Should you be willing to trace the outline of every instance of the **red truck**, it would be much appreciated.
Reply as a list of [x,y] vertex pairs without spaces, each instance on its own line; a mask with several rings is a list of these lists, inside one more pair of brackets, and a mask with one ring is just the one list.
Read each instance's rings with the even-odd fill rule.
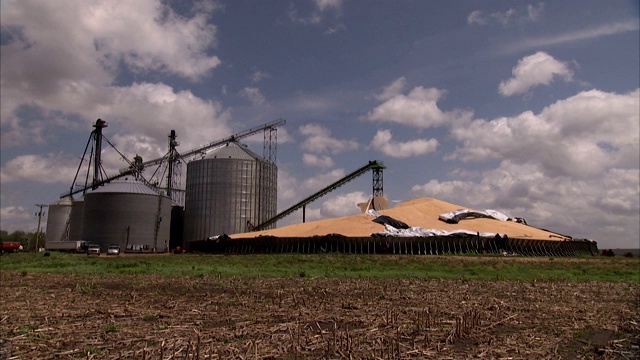
[[17,242],[0,242],[0,254],[6,253],[10,253],[23,250],[23,248],[21,244]]

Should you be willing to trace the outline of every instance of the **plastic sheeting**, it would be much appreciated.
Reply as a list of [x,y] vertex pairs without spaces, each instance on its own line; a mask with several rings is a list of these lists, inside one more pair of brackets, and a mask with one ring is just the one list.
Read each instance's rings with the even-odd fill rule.
[[458,230],[450,231],[435,229],[427,229],[419,227],[412,227],[405,229],[399,229],[385,223],[385,231],[371,234],[374,236],[382,236],[405,237],[420,237],[443,236],[455,236],[468,235],[492,238],[496,236],[496,233],[480,233],[467,230]]
[[403,222],[384,215],[383,215],[376,217],[373,221],[377,223],[382,224],[386,226],[390,226],[397,229],[408,229],[411,227],[410,226]]
[[441,214],[439,215],[439,219],[448,223],[452,224],[456,224],[460,221],[468,217],[477,218],[490,218],[495,219],[501,221],[512,221],[526,224],[525,220],[521,218],[513,218],[506,215],[498,211],[494,210],[488,209],[484,211],[475,211],[467,209],[461,209],[452,212]]

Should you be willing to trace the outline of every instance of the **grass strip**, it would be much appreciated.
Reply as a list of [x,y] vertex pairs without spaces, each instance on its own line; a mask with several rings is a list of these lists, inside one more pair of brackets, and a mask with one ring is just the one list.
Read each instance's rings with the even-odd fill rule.
[[270,254],[226,255],[180,254],[108,256],[93,257],[80,254],[51,252],[50,256],[44,256],[40,253],[20,253],[3,255],[0,259],[0,270],[5,271],[75,274],[141,274],[171,276],[264,277],[365,278],[410,278],[443,279],[546,281],[565,281],[586,282],[591,281],[640,283],[640,258],[609,257],[588,257],[570,258],[536,257],[467,256],[355,255],[330,253],[326,254]]

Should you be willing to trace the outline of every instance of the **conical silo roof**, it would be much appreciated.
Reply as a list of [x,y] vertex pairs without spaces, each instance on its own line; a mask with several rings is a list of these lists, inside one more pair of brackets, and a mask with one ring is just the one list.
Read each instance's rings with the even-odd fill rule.
[[204,158],[207,159],[229,159],[252,160],[263,160],[260,156],[248,149],[245,145],[234,142],[230,142],[224,146],[213,150],[207,154]]
[[98,188],[90,193],[114,193],[137,194],[157,195],[159,194],[143,182],[132,177],[130,178],[118,179]]
[[71,206],[72,204],[72,199],[69,197],[65,197],[49,204],[49,206]]

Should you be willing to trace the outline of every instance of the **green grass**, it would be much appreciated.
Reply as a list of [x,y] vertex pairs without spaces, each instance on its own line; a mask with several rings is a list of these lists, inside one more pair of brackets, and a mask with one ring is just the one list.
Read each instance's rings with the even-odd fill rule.
[[[266,277],[391,278],[437,278],[441,279],[573,281],[640,282],[640,258],[612,257],[547,258],[529,258],[486,256],[435,256],[316,254],[311,255],[291,254],[215,255],[182,254],[178,255],[138,255],[114,257],[90,257],[83,255],[52,252],[48,258],[36,253],[22,253],[3,255],[0,259],[0,271],[17,271],[22,275],[39,272],[73,274],[153,274],[167,276],[220,277]],[[85,293],[93,290],[92,284],[79,285],[77,290]]]

